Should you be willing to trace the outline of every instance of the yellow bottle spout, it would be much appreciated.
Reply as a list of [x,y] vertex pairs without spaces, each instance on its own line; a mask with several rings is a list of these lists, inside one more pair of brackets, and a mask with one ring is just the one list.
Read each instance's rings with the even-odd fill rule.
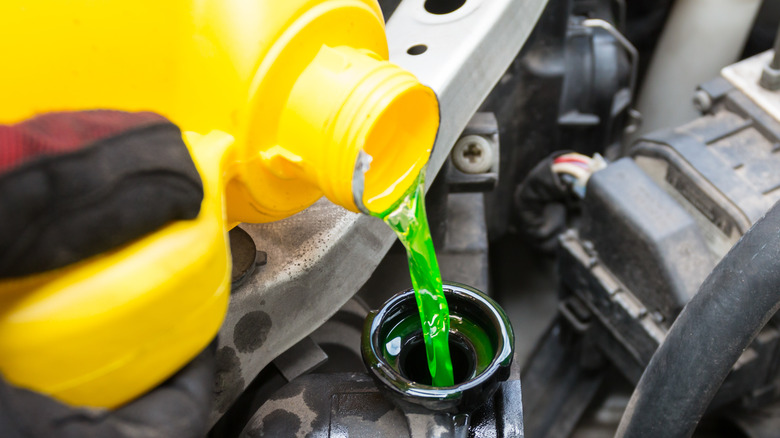
[[[412,74],[368,50],[344,46],[334,47],[323,45],[313,59],[297,78],[280,112],[275,144],[259,152],[258,159],[242,161],[238,165],[239,180],[230,182],[227,211],[232,222],[267,222],[267,217],[253,214],[251,206],[266,202],[269,180],[258,175],[270,175],[277,183],[288,185],[287,197],[306,207],[323,194],[333,202],[349,210],[368,214],[385,212],[405,193],[427,162],[437,132],[439,119],[438,102],[432,90],[421,84]],[[265,215],[275,216],[265,208]],[[288,214],[282,210],[279,217]]]
[[[428,160],[438,125],[438,103],[432,90],[420,84],[412,74],[370,52],[347,47],[324,47],[299,77],[282,112],[280,120],[279,150],[287,155],[274,155],[299,172],[299,176],[318,186],[331,201],[353,211],[382,213],[401,197]],[[267,159],[268,168],[281,167],[277,161]]]

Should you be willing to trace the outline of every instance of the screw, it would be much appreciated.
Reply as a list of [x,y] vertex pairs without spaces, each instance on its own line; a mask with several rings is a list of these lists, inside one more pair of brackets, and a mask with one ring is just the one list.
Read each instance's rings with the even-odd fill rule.
[[478,143],[469,143],[463,153],[463,155],[469,162],[473,163],[477,163],[482,157],[483,151]]
[[468,174],[478,174],[488,172],[493,165],[493,148],[490,141],[484,137],[479,135],[467,135],[458,140],[453,148],[451,155],[452,161],[456,168],[461,171]]

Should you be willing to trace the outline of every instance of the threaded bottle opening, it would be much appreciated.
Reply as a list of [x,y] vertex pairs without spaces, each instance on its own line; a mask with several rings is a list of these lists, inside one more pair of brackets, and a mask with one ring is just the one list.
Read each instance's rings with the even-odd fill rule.
[[323,46],[296,81],[280,116],[278,144],[262,154],[266,167],[280,179],[300,180],[317,187],[333,202],[350,210],[368,213],[383,213],[404,195],[427,162],[437,133],[439,119],[437,99],[432,90],[420,84],[412,74],[368,51],[342,46],[336,48]]
[[372,158],[369,169],[363,175],[363,191],[354,194],[360,197],[355,200],[356,204],[361,204],[369,213],[383,213],[393,206],[408,190],[427,162],[437,133],[439,119],[437,102],[432,90],[420,84],[412,78],[388,90],[387,103],[373,125],[363,144],[363,151]]
[[338,80],[332,75],[329,82],[344,87],[347,92],[330,124],[328,133],[334,152],[326,154],[323,169],[338,169],[339,175],[321,172],[318,182],[327,196],[334,202],[354,211],[379,214],[389,209],[405,194],[427,162],[437,133],[439,120],[438,103],[432,90],[422,85],[412,74],[389,62],[378,58],[367,52],[345,47],[323,50],[318,56],[323,64],[326,57],[331,65],[339,65]]

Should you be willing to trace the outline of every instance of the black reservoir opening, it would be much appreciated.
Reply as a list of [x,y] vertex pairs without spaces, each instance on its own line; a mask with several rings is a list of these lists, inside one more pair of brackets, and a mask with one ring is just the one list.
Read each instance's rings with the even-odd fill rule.
[[[404,350],[399,357],[399,371],[406,378],[416,383],[424,385],[432,385],[432,379],[429,371],[425,347],[422,336],[417,336],[404,346]],[[474,377],[476,366],[476,355],[468,343],[451,333],[449,339],[449,345],[453,371],[454,385],[459,384]]]

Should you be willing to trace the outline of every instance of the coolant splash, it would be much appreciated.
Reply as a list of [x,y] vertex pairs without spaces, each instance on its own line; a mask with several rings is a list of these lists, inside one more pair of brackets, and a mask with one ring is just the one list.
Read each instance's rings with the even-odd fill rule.
[[432,241],[426,214],[424,198],[424,179],[425,173],[423,170],[397,206],[378,216],[394,230],[407,252],[410,274],[421,320],[429,370],[432,377],[433,386],[444,387],[453,385],[453,373],[448,341],[450,325],[449,309],[442,288],[442,280]]

